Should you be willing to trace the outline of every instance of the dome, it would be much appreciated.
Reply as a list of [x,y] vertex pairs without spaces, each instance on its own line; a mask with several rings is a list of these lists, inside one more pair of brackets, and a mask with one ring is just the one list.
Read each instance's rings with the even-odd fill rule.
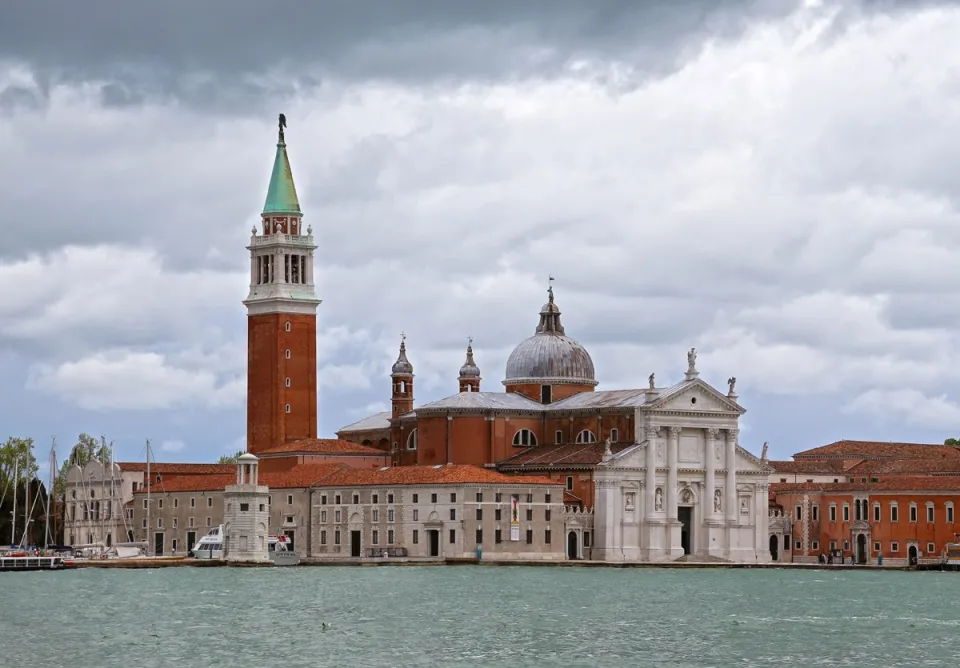
[[413,375],[413,367],[407,358],[405,344],[405,336],[403,336],[398,357],[392,368],[391,375]]
[[472,347],[472,338],[468,344],[466,355],[466,359],[464,364],[459,371],[459,376],[461,379],[474,378],[480,378],[480,371],[474,359]]
[[549,298],[540,311],[540,322],[534,335],[521,342],[508,357],[504,385],[521,384],[566,384],[597,385],[593,361],[584,347],[577,341],[566,336],[560,320],[560,311],[554,300],[552,286],[548,291]]

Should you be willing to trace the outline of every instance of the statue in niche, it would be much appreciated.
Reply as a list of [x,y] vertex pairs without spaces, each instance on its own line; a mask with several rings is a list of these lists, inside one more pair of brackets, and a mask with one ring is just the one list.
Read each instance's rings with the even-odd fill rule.
[[714,512],[721,512],[721,507],[722,495],[721,490],[717,489],[714,493],[713,506]]
[[688,364],[688,372],[692,372],[696,371],[696,366],[697,353],[695,348],[691,348],[687,354]]
[[655,511],[662,511],[663,507],[663,498],[662,489],[658,487],[655,492],[655,503],[654,505]]
[[692,502],[692,494],[690,490],[689,489],[685,489],[682,496],[683,500],[684,503],[688,504]]
[[741,514],[748,514],[748,508],[747,499],[742,497],[741,501],[740,510],[741,510]]
[[736,377],[730,377],[727,382],[729,389],[729,394],[734,394],[734,390],[735,386],[737,380]]
[[627,511],[633,511],[635,507],[634,494],[633,492],[626,494],[626,498],[625,509]]
[[656,446],[656,456],[658,461],[662,460],[663,458],[663,444],[661,443],[657,443]]

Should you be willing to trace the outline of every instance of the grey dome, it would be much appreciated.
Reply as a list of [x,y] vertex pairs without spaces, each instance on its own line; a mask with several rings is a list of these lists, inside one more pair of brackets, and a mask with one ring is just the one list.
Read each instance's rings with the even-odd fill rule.
[[554,302],[552,287],[548,291],[549,299],[540,312],[540,322],[534,335],[521,342],[510,355],[507,361],[504,385],[519,384],[579,384],[593,386],[597,385],[593,361],[587,351],[579,342],[566,336],[560,320],[560,309]]
[[413,367],[407,358],[406,354],[405,339],[403,335],[398,358],[392,367],[391,376],[403,375],[413,376]]
[[472,339],[471,339],[466,352],[466,359],[464,364],[459,371],[459,376],[461,379],[474,378],[480,378],[480,371],[474,359],[472,347]]

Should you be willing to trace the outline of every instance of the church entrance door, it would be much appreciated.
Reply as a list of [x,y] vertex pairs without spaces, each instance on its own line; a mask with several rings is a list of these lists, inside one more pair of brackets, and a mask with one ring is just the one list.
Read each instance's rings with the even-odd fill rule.
[[778,561],[779,553],[779,545],[778,536],[775,534],[770,536],[769,543],[769,547],[771,558],[771,560],[775,562]]
[[577,549],[578,545],[577,536],[575,532],[572,531],[568,533],[567,542],[567,555],[568,559],[572,560],[576,560],[578,558],[577,553]]
[[857,563],[862,564],[867,564],[867,556],[866,535],[861,533],[857,537],[856,541],[857,547]]
[[351,557],[357,558],[361,556],[361,538],[362,532],[358,530],[353,530],[350,532],[351,536]]
[[692,554],[692,512],[693,508],[689,506],[683,506],[678,508],[678,520],[682,523],[681,532],[681,544],[685,555]]

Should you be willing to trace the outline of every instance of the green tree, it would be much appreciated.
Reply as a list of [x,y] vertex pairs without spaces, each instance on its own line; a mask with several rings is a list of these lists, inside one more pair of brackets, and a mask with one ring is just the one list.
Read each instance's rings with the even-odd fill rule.
[[[35,477],[38,470],[37,463],[33,453],[33,438],[8,437],[6,441],[0,445],[0,486],[4,491],[12,482],[16,471],[17,476],[21,481],[27,478],[31,480]],[[0,491],[0,497],[4,493]]]
[[232,455],[225,455],[221,456],[217,462],[217,464],[224,465],[237,464],[238,459],[241,455],[245,454],[244,451],[239,451]]
[[62,500],[64,496],[67,472],[75,465],[83,466],[92,459],[96,458],[102,462],[109,461],[112,442],[109,446],[103,437],[99,439],[82,432],[78,437],[77,443],[72,447],[66,459],[63,459],[59,470],[54,489],[54,495],[58,500]]
[[956,446],[960,446],[960,439],[952,438],[947,438],[944,442],[945,445]]
[[[45,489],[41,481],[37,479],[38,467],[33,451],[33,442],[31,438],[8,437],[0,446],[0,542],[12,541],[19,542],[24,535],[24,518],[29,506],[31,522],[27,535],[27,542],[36,544],[38,537],[42,540],[45,529]],[[11,535],[12,512],[14,507],[14,488],[16,488],[17,511],[16,524],[16,535]],[[37,502],[38,495],[42,500]]]

